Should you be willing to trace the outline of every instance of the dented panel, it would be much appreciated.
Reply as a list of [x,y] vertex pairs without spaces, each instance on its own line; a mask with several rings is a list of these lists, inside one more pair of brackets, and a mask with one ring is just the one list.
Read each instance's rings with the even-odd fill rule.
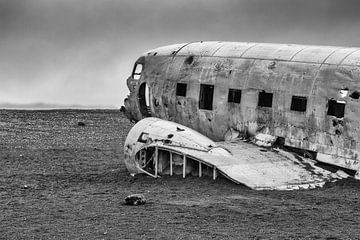
[[[145,118],[136,124],[129,133],[125,142],[125,163],[131,174],[144,173],[154,177],[165,175],[181,174],[184,178],[188,175],[196,175],[200,177],[206,173],[216,179],[218,173],[236,183],[245,185],[256,190],[282,190],[305,189],[320,187],[328,181],[333,181],[343,177],[315,166],[313,161],[306,160],[302,158],[296,158],[291,154],[282,150],[268,151],[251,144],[240,141],[232,142],[214,142],[201,134],[180,124],[155,118]],[[274,141],[274,137],[269,136],[264,138]]]
[[189,56],[187,55],[206,56],[212,56],[218,49],[222,47],[225,43],[221,42],[195,42],[185,46],[185,47],[181,49],[178,54],[180,55],[184,55]]
[[305,48],[305,46],[300,46],[302,45],[295,46],[283,44],[267,44],[261,43],[251,48],[242,55],[242,57],[247,58],[265,59],[270,60],[272,59],[277,60],[282,60],[287,61],[291,59],[292,57]]
[[257,43],[253,43],[233,42],[225,42],[227,43],[223,44],[221,48],[213,54],[213,57],[226,57],[231,56],[231,58],[239,58],[247,51],[251,48],[257,45]]
[[292,61],[305,62],[321,64],[322,63],[328,58],[337,50],[340,48],[334,47],[314,46],[309,46],[304,49],[297,54],[291,59]]
[[[144,68],[140,80],[128,79],[130,94],[125,104],[128,116],[137,121],[145,117],[140,113],[139,94],[140,85],[145,82],[149,87],[150,102],[148,108],[153,116],[183,124],[199,132],[216,141],[224,140],[226,133],[231,129],[239,132],[241,136],[251,138],[260,133],[269,134],[284,140],[285,145],[317,153],[319,160],[357,171],[359,161],[360,111],[360,49],[354,48],[276,44],[217,42],[195,42],[197,43],[181,44],[152,50],[144,56]],[[199,108],[201,84],[214,85],[212,110]],[[291,110],[293,95],[306,99],[306,111]],[[240,103],[228,102],[229,89],[242,90]],[[270,106],[259,106],[259,97],[261,92],[273,94]],[[176,96],[176,83],[186,84],[186,96]],[[329,112],[329,108],[337,108],[335,103],[344,104],[344,114],[341,116],[341,109],[336,113]],[[341,161],[352,162],[352,164],[340,164]],[[159,52],[154,57],[154,52]]]

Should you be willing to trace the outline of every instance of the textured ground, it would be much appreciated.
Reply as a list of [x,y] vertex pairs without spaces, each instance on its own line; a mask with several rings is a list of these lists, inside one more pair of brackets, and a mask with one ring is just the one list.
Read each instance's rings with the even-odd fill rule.
[[[0,239],[7,239],[253,239],[360,239],[360,182],[353,180],[344,180],[321,189],[283,192],[273,191],[254,191],[220,178],[214,181],[209,178],[196,178],[164,177],[156,180],[146,176],[129,177],[123,162],[123,143],[131,125],[119,111],[83,111],[77,110],[41,111],[18,111],[0,110]],[[149,203],[142,206],[123,206],[124,198],[131,193],[143,193],[147,198]],[[78,126],[79,121],[84,122],[86,126]]]

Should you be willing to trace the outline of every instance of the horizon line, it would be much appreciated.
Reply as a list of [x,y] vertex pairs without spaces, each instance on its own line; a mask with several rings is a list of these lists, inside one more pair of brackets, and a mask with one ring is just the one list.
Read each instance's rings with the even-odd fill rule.
[[0,109],[5,109],[24,110],[28,109],[29,110],[44,110],[65,109],[117,109],[121,108],[114,105],[93,105],[73,104],[68,104],[48,103],[41,102],[25,103],[18,103],[0,102]]

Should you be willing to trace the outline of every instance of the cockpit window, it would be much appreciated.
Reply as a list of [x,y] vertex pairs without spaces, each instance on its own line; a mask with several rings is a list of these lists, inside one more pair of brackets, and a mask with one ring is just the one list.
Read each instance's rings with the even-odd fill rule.
[[136,80],[140,79],[143,68],[143,64],[139,63],[136,63],[134,67],[133,74],[132,73],[132,78]]

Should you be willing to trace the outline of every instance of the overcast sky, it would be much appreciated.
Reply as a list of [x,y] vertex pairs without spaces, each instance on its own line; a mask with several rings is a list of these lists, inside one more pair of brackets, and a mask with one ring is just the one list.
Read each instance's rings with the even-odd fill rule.
[[23,103],[41,102],[63,104],[102,105],[120,107],[128,92],[126,81],[138,56],[150,49],[169,44],[203,40],[243,41],[347,46],[360,47],[360,0],[354,0],[0,0],[0,102]]

